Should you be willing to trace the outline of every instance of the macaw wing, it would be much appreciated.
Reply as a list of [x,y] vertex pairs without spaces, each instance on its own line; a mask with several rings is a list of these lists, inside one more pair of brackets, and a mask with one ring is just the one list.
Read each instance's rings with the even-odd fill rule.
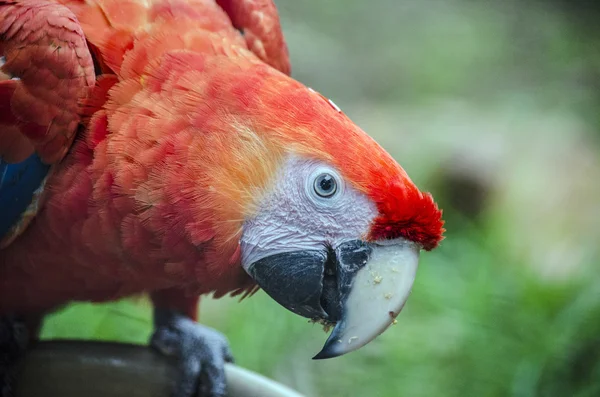
[[95,81],[94,66],[81,27],[72,12],[64,6],[48,2],[28,0],[23,1],[0,0],[0,209],[0,248],[5,246],[24,230],[37,211],[37,199],[52,165],[60,161],[68,151],[76,134],[79,123],[79,102],[86,98]]

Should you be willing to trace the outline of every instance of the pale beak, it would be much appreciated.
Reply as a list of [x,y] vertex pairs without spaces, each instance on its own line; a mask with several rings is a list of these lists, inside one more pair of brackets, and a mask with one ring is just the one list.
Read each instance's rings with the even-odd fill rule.
[[405,240],[399,240],[392,242],[385,242],[386,245],[371,244],[371,254],[367,264],[356,273],[352,286],[343,306],[342,319],[336,325],[321,351],[313,359],[322,359],[336,357],[358,349],[374,339],[388,328],[395,320],[404,306],[410,294],[415,278],[418,265],[420,249],[416,244]]

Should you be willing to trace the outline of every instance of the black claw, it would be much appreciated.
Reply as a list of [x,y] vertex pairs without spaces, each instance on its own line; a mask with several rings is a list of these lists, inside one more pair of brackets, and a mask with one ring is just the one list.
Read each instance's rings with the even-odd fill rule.
[[26,349],[29,338],[29,334],[27,328],[23,323],[12,316],[0,316],[0,397],[13,397],[13,386],[15,378],[15,372],[16,366],[19,360],[23,355]]
[[186,317],[172,311],[156,308],[155,313],[155,323],[156,329],[151,340],[151,346],[163,354],[173,357],[178,360],[179,370],[179,378],[174,388],[173,397],[224,397],[226,393],[225,363],[234,361],[226,337],[213,329],[201,325]]

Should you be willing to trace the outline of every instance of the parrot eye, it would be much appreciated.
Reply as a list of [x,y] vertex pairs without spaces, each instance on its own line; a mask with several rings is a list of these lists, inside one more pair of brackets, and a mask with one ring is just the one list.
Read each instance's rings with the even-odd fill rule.
[[314,190],[317,195],[324,198],[328,198],[334,195],[337,191],[337,183],[335,177],[328,173],[322,173],[315,178],[314,185]]

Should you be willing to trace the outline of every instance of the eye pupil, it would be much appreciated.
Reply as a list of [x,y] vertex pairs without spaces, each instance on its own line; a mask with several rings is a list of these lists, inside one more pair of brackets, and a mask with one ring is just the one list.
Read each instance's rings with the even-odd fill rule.
[[319,196],[324,197],[330,197],[336,193],[337,188],[337,184],[335,178],[329,174],[325,173],[318,176],[315,181],[315,191]]
[[320,186],[323,191],[328,191],[332,190],[334,183],[333,179],[330,175],[323,177],[320,182]]

